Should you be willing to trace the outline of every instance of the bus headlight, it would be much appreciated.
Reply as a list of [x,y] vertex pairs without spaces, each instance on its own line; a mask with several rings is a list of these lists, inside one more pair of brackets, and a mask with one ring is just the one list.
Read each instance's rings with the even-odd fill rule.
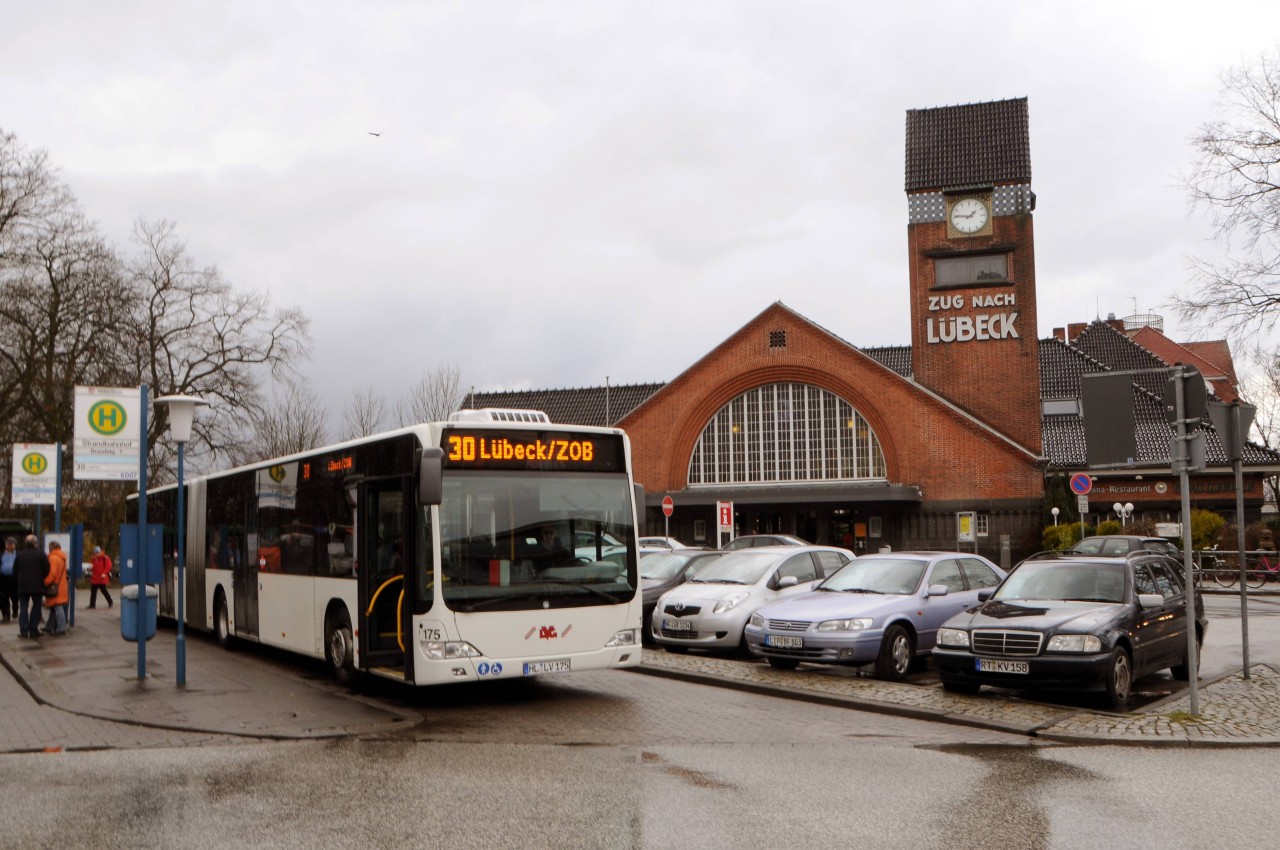
[[626,629],[615,633],[615,635],[604,645],[607,647],[632,646],[640,643],[639,631],[634,629]]
[[480,652],[472,645],[464,641],[425,641],[420,641],[420,648],[424,656],[431,660],[445,660],[463,658],[472,658],[481,656]]
[[960,648],[968,648],[970,645],[969,634],[966,630],[947,628],[940,628],[937,634],[937,641],[939,645],[944,646]]

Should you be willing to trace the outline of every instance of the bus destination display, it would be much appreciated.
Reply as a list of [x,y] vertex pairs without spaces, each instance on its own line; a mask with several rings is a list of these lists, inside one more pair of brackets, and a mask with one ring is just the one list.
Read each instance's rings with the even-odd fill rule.
[[623,470],[622,440],[618,435],[609,435],[546,431],[448,430],[442,435],[446,466],[452,468],[483,469],[500,469],[577,470],[607,472]]

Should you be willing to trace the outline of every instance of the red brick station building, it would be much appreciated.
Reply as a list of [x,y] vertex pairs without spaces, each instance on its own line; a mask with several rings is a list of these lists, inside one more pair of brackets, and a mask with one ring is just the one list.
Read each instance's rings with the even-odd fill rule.
[[[663,533],[662,498],[674,500],[669,534],[691,545],[718,545],[718,503],[733,503],[733,534],[780,532],[864,551],[960,548],[1009,563],[1039,548],[1048,476],[1088,471],[1093,477],[1089,523],[1113,517],[1113,503],[1133,503],[1135,519],[1179,520],[1180,483],[1167,458],[1170,432],[1161,396],[1164,377],[1134,379],[1133,402],[1139,450],[1132,469],[1088,469],[1081,404],[1082,374],[1164,368],[1178,363],[1198,366],[1212,395],[1228,403],[1237,397],[1233,361],[1225,341],[1177,344],[1162,335],[1159,316],[1112,318],[1057,329],[1050,339],[1038,339],[1028,108],[1024,99],[907,111],[906,176],[911,345],[864,349],[776,302],[669,383],[554,390],[470,393],[463,406],[543,409],[554,422],[619,426],[631,436],[635,479],[646,491],[645,532]],[[1221,442],[1205,419],[1207,468],[1191,476],[1192,504],[1235,518],[1235,479]],[[1280,454],[1251,444],[1244,455],[1246,521],[1258,520],[1263,503],[1262,477],[1280,470]]]

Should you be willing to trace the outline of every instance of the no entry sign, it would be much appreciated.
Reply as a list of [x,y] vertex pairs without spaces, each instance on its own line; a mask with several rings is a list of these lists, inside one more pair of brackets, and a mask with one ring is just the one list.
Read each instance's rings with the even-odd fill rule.
[[661,504],[663,513],[667,517],[672,516],[674,508],[673,499],[669,496],[665,496],[662,500]]

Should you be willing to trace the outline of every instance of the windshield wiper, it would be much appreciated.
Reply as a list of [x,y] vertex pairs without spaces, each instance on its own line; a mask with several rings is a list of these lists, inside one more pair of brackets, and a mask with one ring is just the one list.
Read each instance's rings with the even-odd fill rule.
[[865,588],[847,588],[842,592],[851,593],[863,593],[883,595],[883,591]]
[[584,590],[608,600],[611,602],[619,602],[618,598],[595,587],[578,582],[562,579],[545,578],[540,580],[548,583],[575,587]]

